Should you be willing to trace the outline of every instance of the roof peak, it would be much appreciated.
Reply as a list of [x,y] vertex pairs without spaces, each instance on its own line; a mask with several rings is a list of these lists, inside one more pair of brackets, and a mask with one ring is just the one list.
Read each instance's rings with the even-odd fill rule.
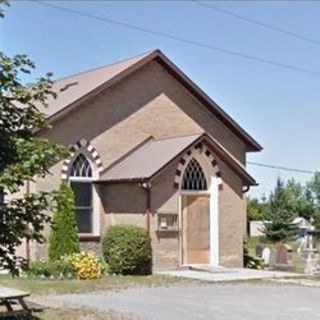
[[133,57],[104,66],[92,69],[62,78],[54,81],[53,89],[60,92],[57,99],[49,98],[47,102],[51,108],[38,108],[50,118],[50,122],[54,121],[61,117],[83,102],[101,92],[105,89],[120,81],[147,64],[151,61],[154,60],[161,64],[164,68],[192,94],[213,114],[229,128],[233,132],[240,137],[246,145],[246,151],[259,151],[263,148],[219,106],[205,93],[186,75],[164,54],[159,49],[155,49]]
[[88,73],[92,72],[109,67],[125,62],[135,59],[139,58],[140,57],[141,59],[146,57],[152,54],[157,54],[161,53],[161,50],[159,49],[153,49],[143,53],[120,60],[101,66],[91,68],[84,71],[79,72],[75,73],[65,76],[55,79],[54,78],[54,82],[56,82],[77,76]]

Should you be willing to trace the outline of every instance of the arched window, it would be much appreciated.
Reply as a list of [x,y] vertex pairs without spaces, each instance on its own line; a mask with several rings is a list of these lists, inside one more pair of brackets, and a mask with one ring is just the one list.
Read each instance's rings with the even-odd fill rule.
[[93,196],[92,173],[92,168],[90,163],[84,155],[80,153],[72,162],[69,172],[69,177],[70,185],[74,193],[75,197],[75,212],[78,229],[79,233],[93,233],[93,202],[92,200]]
[[70,177],[83,177],[87,178],[92,177],[92,169],[90,164],[86,157],[82,154],[79,154],[75,159],[72,164],[72,166],[70,172]]
[[194,191],[207,190],[207,183],[206,178],[202,169],[200,165],[197,160],[193,158],[194,159],[191,159],[187,166],[183,175],[181,190],[192,190]]

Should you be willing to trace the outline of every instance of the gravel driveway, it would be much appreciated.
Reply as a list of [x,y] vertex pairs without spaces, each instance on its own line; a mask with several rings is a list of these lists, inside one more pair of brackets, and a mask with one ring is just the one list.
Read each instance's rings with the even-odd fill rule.
[[298,320],[320,319],[320,289],[290,285],[285,285],[262,283],[237,283],[233,284],[175,285],[168,287],[162,287],[131,289],[118,292],[107,292],[46,297],[52,301],[83,305],[102,310],[112,309],[119,312],[132,314],[147,320],[174,320],[181,319],[185,320],[208,319],[220,320],[224,319],[267,320],[283,319]]

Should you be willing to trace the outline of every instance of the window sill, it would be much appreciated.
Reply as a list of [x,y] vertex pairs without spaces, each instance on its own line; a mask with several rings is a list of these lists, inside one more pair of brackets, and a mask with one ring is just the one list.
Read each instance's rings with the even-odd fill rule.
[[179,229],[177,228],[169,228],[165,229],[157,229],[156,232],[161,233],[170,233],[179,232]]
[[87,234],[80,234],[78,235],[79,237],[79,241],[82,242],[98,242],[100,241],[100,237],[99,235]]

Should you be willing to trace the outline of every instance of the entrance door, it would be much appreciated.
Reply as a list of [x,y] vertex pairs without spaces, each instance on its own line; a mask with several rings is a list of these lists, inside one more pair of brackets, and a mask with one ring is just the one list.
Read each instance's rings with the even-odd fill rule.
[[182,195],[182,253],[183,257],[182,258],[183,264],[209,264],[210,250],[210,218],[209,195]]

